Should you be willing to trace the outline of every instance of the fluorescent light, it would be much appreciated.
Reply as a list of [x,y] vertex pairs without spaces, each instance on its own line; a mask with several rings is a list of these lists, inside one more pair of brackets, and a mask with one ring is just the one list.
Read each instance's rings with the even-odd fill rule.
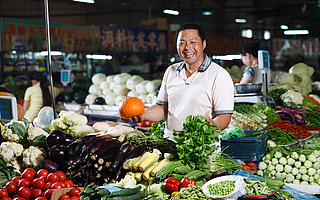
[[112,56],[110,55],[98,55],[96,54],[92,55],[88,54],[87,56],[86,54],[86,58],[91,59],[95,59],[108,60],[112,60]]
[[252,38],[252,30],[250,29],[244,29],[246,30],[242,30],[242,37],[251,38]]
[[270,31],[266,30],[264,32],[264,38],[265,40],[269,40],[271,38],[271,34]]
[[93,0],[73,0],[73,1],[85,3],[89,3],[93,4],[96,2]]
[[205,11],[201,13],[203,14],[201,15],[208,16],[212,15],[212,12],[210,11]]
[[228,60],[241,59],[241,56],[239,55],[216,55],[212,56],[212,59],[217,60]]
[[[62,52],[58,51],[50,51],[50,54],[53,55],[62,55]],[[41,51],[40,54],[42,56],[48,56],[48,51]]]
[[163,13],[168,14],[175,15],[179,15],[179,11],[167,9],[163,10]]
[[235,21],[237,23],[246,23],[246,19],[240,19],[236,18]]
[[175,57],[172,57],[170,60],[171,63],[175,62],[176,58],[175,60]]
[[286,25],[281,25],[280,28],[284,30],[288,29],[288,26]]
[[304,35],[309,34],[309,31],[307,30],[286,30],[285,32],[284,30],[284,35]]
[[15,54],[18,52],[14,50],[10,53]]

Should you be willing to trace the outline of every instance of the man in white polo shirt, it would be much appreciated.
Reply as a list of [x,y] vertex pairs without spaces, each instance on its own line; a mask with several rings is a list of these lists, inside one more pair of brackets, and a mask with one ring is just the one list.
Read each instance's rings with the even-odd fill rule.
[[194,23],[185,23],[176,32],[177,51],[183,62],[177,63],[169,66],[164,75],[161,87],[157,99],[156,104],[147,109],[143,115],[128,120],[132,122],[145,121],[159,121],[167,116],[165,135],[164,136],[172,139],[173,130],[182,130],[186,118],[190,115],[207,115],[206,120],[211,123],[215,123],[217,127],[223,129],[227,127],[230,121],[234,105],[234,89],[232,80],[227,71],[217,64],[211,61],[209,57],[203,52],[206,47],[205,33],[201,27]]

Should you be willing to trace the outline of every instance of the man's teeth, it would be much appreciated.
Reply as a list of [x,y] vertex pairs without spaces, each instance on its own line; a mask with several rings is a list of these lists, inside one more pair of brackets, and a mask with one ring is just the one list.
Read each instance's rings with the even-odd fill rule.
[[194,55],[194,53],[188,53],[185,55],[190,56]]

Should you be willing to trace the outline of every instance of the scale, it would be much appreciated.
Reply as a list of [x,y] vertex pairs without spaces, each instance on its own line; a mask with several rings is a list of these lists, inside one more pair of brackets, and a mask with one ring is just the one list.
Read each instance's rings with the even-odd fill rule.
[[234,97],[234,103],[243,103],[252,104],[259,103],[263,103],[268,106],[268,102],[273,101],[273,99],[269,99],[267,94],[268,88],[268,71],[270,68],[269,55],[268,51],[263,50],[259,50],[258,53],[258,64],[260,71],[261,69],[262,77],[262,89],[263,93],[253,93],[235,94]]
[[8,123],[9,122],[13,119],[18,120],[17,102],[15,97],[9,96],[0,96],[0,120],[4,122],[4,123]]

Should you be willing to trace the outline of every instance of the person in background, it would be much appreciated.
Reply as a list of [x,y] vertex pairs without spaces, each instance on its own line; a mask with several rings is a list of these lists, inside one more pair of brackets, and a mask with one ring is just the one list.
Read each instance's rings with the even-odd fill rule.
[[233,112],[234,98],[233,84],[230,76],[228,72],[220,66],[212,61],[204,52],[206,46],[205,33],[199,25],[194,23],[184,23],[176,32],[176,41],[178,54],[182,58],[183,62],[177,63],[169,66],[165,72],[160,90],[155,104],[149,108],[140,116],[136,116],[129,119],[121,119],[136,123],[140,121],[159,121],[164,118],[167,117],[164,137],[172,139],[174,130],[182,131],[183,124],[189,115],[205,115],[208,122],[216,124],[217,128],[225,129],[230,121]]
[[[25,113],[24,118],[26,118],[30,120],[30,122],[33,122],[34,118],[38,116],[38,113],[42,107],[47,106],[51,106],[52,104],[52,100],[50,88],[47,83],[47,80],[45,76],[43,76],[41,72],[32,72],[30,76],[30,80],[32,84],[32,86],[27,88],[25,94],[23,107],[26,112]],[[55,97],[59,95],[61,93],[65,91],[66,90],[62,87],[58,88],[54,86],[54,93]]]
[[258,61],[258,52],[260,45],[259,43],[252,43],[248,44],[244,44],[239,51],[240,56],[243,63],[246,67],[244,71],[243,76],[241,80],[232,77],[233,83],[238,83],[242,84],[251,83],[262,83],[262,74],[260,68],[259,70]]

